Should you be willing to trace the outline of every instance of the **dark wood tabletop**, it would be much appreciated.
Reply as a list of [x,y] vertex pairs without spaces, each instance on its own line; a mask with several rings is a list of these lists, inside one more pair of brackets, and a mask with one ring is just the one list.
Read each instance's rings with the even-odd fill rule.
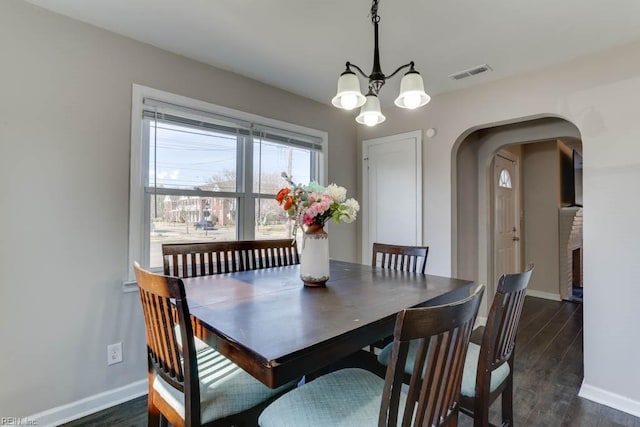
[[468,294],[472,282],[456,279],[376,268],[365,265],[335,261],[331,261],[330,278],[325,288],[305,288],[299,276],[299,265],[183,279],[190,310],[196,324],[196,333],[219,351],[269,387],[277,387],[343,358],[376,341],[392,334],[396,314],[402,309],[415,306],[440,304],[463,298]]

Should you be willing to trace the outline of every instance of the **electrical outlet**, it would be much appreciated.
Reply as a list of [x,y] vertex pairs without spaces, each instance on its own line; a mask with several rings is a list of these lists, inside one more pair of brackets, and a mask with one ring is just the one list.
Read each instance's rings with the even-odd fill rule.
[[111,344],[107,346],[107,362],[109,366],[114,364],[123,362],[122,347],[122,342]]

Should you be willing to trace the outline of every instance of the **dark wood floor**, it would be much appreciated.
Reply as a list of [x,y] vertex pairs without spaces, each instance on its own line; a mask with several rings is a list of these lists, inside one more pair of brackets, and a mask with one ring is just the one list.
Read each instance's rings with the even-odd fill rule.
[[[631,426],[640,427],[640,418],[635,417],[577,396],[583,377],[583,316],[582,304],[569,302],[557,302],[531,297],[527,297],[518,331],[514,375],[514,419],[516,425],[527,426],[578,426],[582,427],[609,426]],[[492,423],[500,423],[500,399],[492,406],[491,419]],[[460,425],[464,427],[472,426],[471,420],[462,414]]]
[[[566,302],[556,302],[537,298],[527,297],[518,333],[514,377],[514,408],[515,424],[522,426],[578,426],[582,427],[627,426],[640,427],[640,418],[588,401],[577,396],[583,377],[583,347],[582,304]],[[125,427],[146,425],[146,396],[145,396],[64,425],[66,426],[108,426]],[[492,422],[499,423],[500,404],[498,400],[492,408]],[[464,427],[472,426],[471,419],[461,414],[460,425]]]

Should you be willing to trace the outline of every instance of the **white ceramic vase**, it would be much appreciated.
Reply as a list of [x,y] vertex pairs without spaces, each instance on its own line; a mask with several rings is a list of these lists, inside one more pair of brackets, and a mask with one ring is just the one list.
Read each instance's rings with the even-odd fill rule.
[[304,234],[300,262],[300,276],[306,287],[324,287],[329,277],[329,244],[328,235],[321,225],[314,224],[309,226]]

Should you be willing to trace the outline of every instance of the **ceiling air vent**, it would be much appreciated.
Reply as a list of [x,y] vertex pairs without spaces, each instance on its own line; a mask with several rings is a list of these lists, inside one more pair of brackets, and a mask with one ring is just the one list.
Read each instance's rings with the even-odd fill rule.
[[491,67],[486,64],[483,64],[469,69],[454,73],[448,76],[450,78],[454,80],[460,80],[469,77],[477,75],[492,70]]

